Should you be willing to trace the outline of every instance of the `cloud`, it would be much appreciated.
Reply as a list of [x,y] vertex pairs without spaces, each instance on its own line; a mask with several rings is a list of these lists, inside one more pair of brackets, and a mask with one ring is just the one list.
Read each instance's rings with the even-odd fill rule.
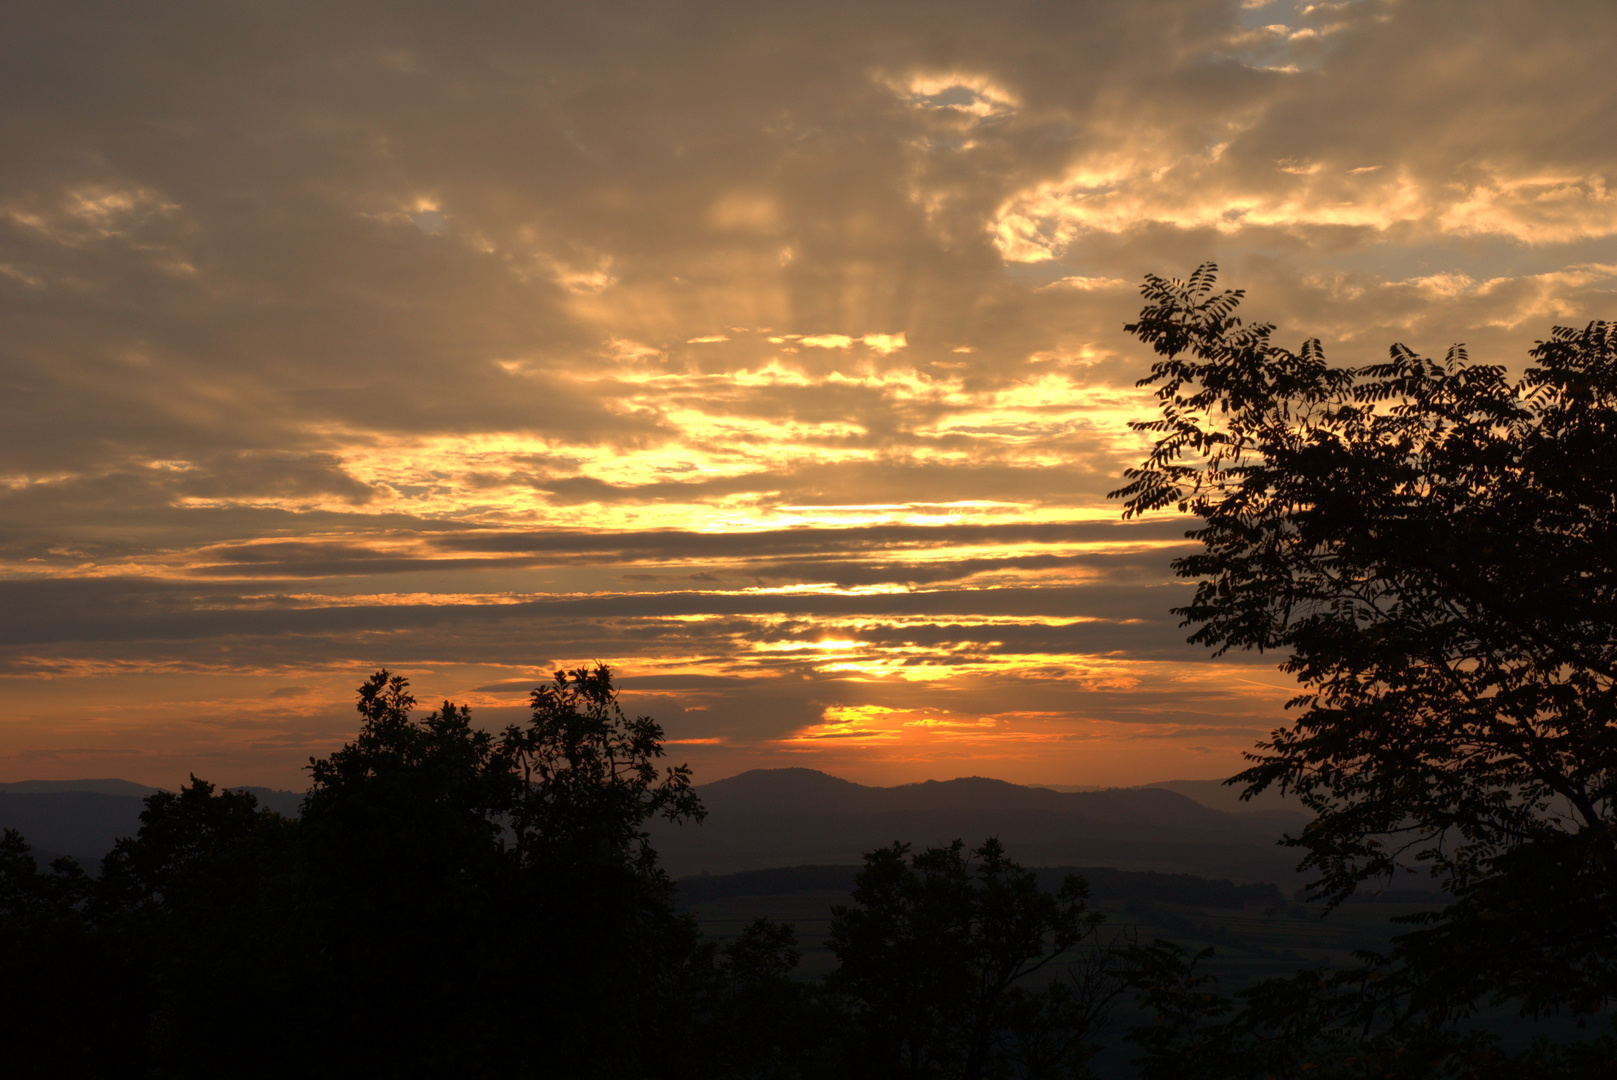
[[852,345],[854,338],[844,334],[819,334],[801,337],[799,340],[802,345],[809,347],[827,349],[847,349]]
[[864,334],[861,341],[869,348],[883,355],[888,356],[902,349],[906,348],[908,343],[904,332],[893,334]]
[[[1125,424],[1153,407],[1136,383],[1151,358],[1124,334],[1144,272],[1182,273],[1211,257],[1285,341],[1319,335],[1336,363],[1377,360],[1395,339],[1435,354],[1462,339],[1477,359],[1516,365],[1549,327],[1617,314],[1617,112],[1601,49],[1617,13],[1578,3],[1549,19],[1525,4],[1174,0],[1148,5],[613,2],[581,8],[322,7],[253,1],[215,10],[39,5],[18,10],[0,47],[7,153],[0,165],[0,387],[0,593],[9,607],[0,667],[13,686],[0,754],[105,746],[109,768],[148,744],[176,783],[190,763],[293,770],[352,724],[346,693],[372,663],[407,664],[491,710],[513,707],[500,688],[558,662],[617,661],[640,700],[681,711],[679,738],[710,771],[764,763],[828,715],[944,719],[1004,735],[1006,773],[1074,783],[1123,758],[1015,750],[1036,725],[1090,751],[1126,728],[1235,731],[1214,760],[1175,749],[1160,768],[1195,776],[1233,767],[1242,738],[1278,719],[1282,690],[1232,681],[1197,699],[1226,672],[1183,644],[1168,560],[1183,550],[1184,522],[1120,526],[1106,497],[1145,445]],[[959,760],[940,742],[896,756],[802,758],[894,777]]]

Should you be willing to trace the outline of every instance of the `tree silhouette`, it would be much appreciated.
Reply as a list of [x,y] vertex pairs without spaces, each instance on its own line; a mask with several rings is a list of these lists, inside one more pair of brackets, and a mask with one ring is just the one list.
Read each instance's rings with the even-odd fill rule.
[[649,717],[628,718],[620,709],[607,666],[556,673],[553,684],[536,688],[531,695],[532,715],[527,726],[509,726],[497,751],[499,766],[520,780],[510,825],[518,859],[605,860],[650,871],[656,862],[644,824],[659,814],[671,821],[701,821],[706,812],[690,787],[690,769],[682,764],[659,772],[656,760],[664,756],[662,728]]
[[503,948],[497,943],[511,912],[509,876],[504,868],[500,823],[516,796],[516,781],[498,759],[493,736],[472,726],[468,710],[448,702],[420,719],[410,716],[415,703],[404,678],[379,670],[360,688],[357,707],[363,721],[354,740],[326,758],[310,762],[311,785],[300,824],[307,898],[302,917],[311,966],[310,1038],[333,1071],[458,1075],[465,1067],[496,1067],[499,1049],[469,1036],[482,1022],[488,990],[502,988]]
[[1472,363],[1458,345],[1437,363],[1395,344],[1387,362],[1355,370],[1329,367],[1317,339],[1292,352],[1272,343],[1273,326],[1237,318],[1242,291],[1216,291],[1216,267],[1206,263],[1185,281],[1147,276],[1140,319],[1127,328],[1161,355],[1140,385],[1154,385],[1161,416],[1131,426],[1158,436],[1152,451],[1119,492],[1127,517],[1168,508],[1197,516],[1199,551],[1174,563],[1177,574],[1197,581],[1194,599],[1178,612],[1213,649],[1276,650],[1302,686],[1296,719],[1259,745],[1239,780],[1252,794],[1273,785],[1297,793],[1317,817],[1297,838],[1320,895],[1336,904],[1366,882],[1424,866],[1455,899],[1398,944],[1411,990],[1435,1011],[1463,1010],[1482,995],[1517,998],[1529,1009],[1594,1010],[1617,993],[1617,422],[1617,328],[1598,322],[1539,341],[1524,375],[1512,380],[1503,367]]
[[702,1035],[691,1048],[692,1076],[747,1078],[751,1080],[826,1080],[840,1076],[839,1038],[846,1030],[837,998],[826,993],[820,983],[792,977],[801,956],[794,928],[760,916],[743,928],[739,936],[721,945],[707,943],[713,963],[702,1006]]
[[[1010,861],[996,838],[967,855],[961,842],[911,855],[905,843],[868,853],[857,877],[851,905],[834,907],[829,945],[840,962],[830,986],[853,1001],[857,1039],[851,1048],[850,1074],[877,1076],[957,1076],[971,1080],[1021,1066],[1020,1075],[1073,1075],[1093,1050],[1089,1042],[1109,995],[1091,984],[1056,981],[1033,992],[1017,985],[1054,962],[1092,933],[1102,919],[1086,907],[1087,885],[1070,875],[1056,894],[1041,891],[1035,875]],[[1074,995],[1073,986],[1090,993]]]
[[344,1069],[414,1075],[532,1074],[537,1068],[558,1075],[655,1075],[657,1054],[686,1014],[689,997],[674,987],[692,976],[698,936],[693,921],[674,912],[672,886],[645,840],[644,822],[659,811],[680,822],[702,813],[683,766],[658,772],[663,732],[650,718],[627,718],[618,706],[609,667],[557,672],[553,684],[533,692],[531,719],[498,735],[473,727],[468,709],[449,702],[417,721],[406,679],[380,670],[359,690],[360,731],[354,741],[323,760],[313,760],[302,824],[325,1015],[327,1055]]
[[138,836],[121,839],[103,860],[98,878],[87,875],[70,859],[56,860],[50,874],[40,874],[25,841],[9,829],[0,848],[0,1022],[13,1037],[6,1061],[8,1076],[211,1076],[223,1059],[241,1056],[242,1046],[256,1049],[234,1069],[240,1076],[279,1076],[297,1068],[303,1052],[293,1041],[301,981],[293,823],[258,808],[251,794],[222,791],[194,778],[180,793],[161,792],[147,798]]
[[[516,781],[516,797],[508,816],[511,841],[505,852],[516,881],[515,902],[529,917],[510,920],[507,939],[515,956],[526,953],[548,1024],[559,1036],[552,1065],[563,1075],[651,1075],[679,1070],[677,1048],[687,1042],[702,961],[695,919],[675,911],[673,884],[657,864],[644,824],[659,814],[674,822],[700,821],[705,812],[690,785],[690,770],[683,765],[658,769],[665,735],[653,719],[623,714],[606,665],[555,674],[553,682],[532,692],[529,723],[506,729],[495,756],[501,768]],[[533,1022],[531,1014],[511,1022]]]
[[262,1047],[240,1070],[244,1076],[281,1075],[296,1068],[301,1055],[284,1037],[297,1029],[298,1002],[302,994],[302,929],[295,917],[300,893],[295,864],[295,823],[259,807],[251,793],[222,790],[194,777],[178,793],[158,792],[147,798],[137,837],[121,839],[102,861],[100,877],[86,909],[113,956],[124,955],[139,973],[147,995],[144,1048],[163,1072],[181,1076],[203,1075],[248,1044]]
[[[142,1038],[144,995],[129,980],[140,971],[115,952],[84,914],[95,884],[73,859],[57,859],[48,872],[42,872],[20,832],[7,828],[0,837],[0,1023],[6,1072],[25,1077],[97,1078],[138,1075],[144,1055],[127,1053]],[[85,1031],[84,1015],[97,1017],[95,1029]]]

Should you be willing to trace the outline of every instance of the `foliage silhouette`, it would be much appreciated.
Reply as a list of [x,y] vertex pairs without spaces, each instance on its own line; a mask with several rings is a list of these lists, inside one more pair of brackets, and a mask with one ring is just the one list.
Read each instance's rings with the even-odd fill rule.
[[495,1066],[483,1041],[466,1038],[480,1021],[486,985],[501,980],[501,950],[495,942],[511,912],[508,878],[503,866],[499,819],[515,797],[515,779],[497,763],[493,736],[472,726],[468,711],[449,703],[416,721],[407,680],[380,670],[359,691],[361,726],[355,739],[323,760],[310,760],[311,787],[301,815],[302,853],[307,885],[306,934],[313,965],[315,1039],[335,1071],[375,1069],[455,1072],[456,1068]]
[[1128,983],[1136,991],[1142,1017],[1126,1034],[1143,1053],[1134,1060],[1139,1080],[1542,1080],[1603,1080],[1610,1076],[1617,1043],[1609,1034],[1588,1040],[1553,1042],[1544,1036],[1517,1050],[1504,1050],[1490,1031],[1448,1025],[1419,1007],[1386,972],[1370,965],[1342,972],[1310,967],[1287,977],[1264,980],[1229,997],[1218,993],[1215,978],[1199,968],[1213,954],[1210,948],[1193,955],[1178,945],[1158,940],[1144,946],[1130,946],[1122,954]]
[[360,729],[354,741],[310,765],[312,787],[296,822],[258,808],[252,794],[218,789],[195,778],[181,791],[148,797],[137,836],[119,841],[92,879],[68,859],[41,875],[23,838],[9,831],[0,847],[0,1004],[9,1034],[29,1021],[31,1049],[8,1062],[16,1075],[215,1076],[223,1063],[240,1076],[686,1076],[708,1031],[701,1010],[736,988],[780,981],[757,959],[721,959],[673,904],[672,888],[646,841],[644,824],[653,813],[690,821],[703,813],[683,767],[659,770],[663,732],[651,719],[624,716],[605,666],[562,673],[534,694],[531,720],[497,736],[472,726],[468,709],[449,703],[417,720],[407,680],[380,670],[359,689]]
[[[375,1068],[377,1053],[388,1053],[395,1069],[443,1074],[533,1070],[532,1046],[487,1038],[487,1031],[517,1031],[546,1045],[547,1066],[569,1075],[643,1075],[688,1018],[679,985],[696,977],[690,965],[698,940],[693,921],[674,912],[671,885],[645,841],[644,822],[658,812],[676,821],[699,819],[702,812],[683,767],[657,771],[663,732],[650,718],[627,718],[618,706],[608,667],[558,672],[552,685],[534,691],[530,721],[495,736],[472,726],[468,709],[448,703],[415,722],[407,680],[379,670],[360,691],[361,730],[353,743],[310,766],[312,782],[302,821],[320,950],[329,971],[326,994],[333,1059],[349,1054],[352,1068]],[[423,1005],[434,1022],[420,1023]]]
[[678,910],[645,832],[653,814],[689,821],[702,813],[685,769],[659,767],[663,736],[653,721],[621,713],[607,668],[562,673],[534,694],[529,723],[487,733],[454,703],[418,716],[406,679],[379,671],[359,690],[360,729],[352,742],[310,765],[313,783],[300,821],[259,809],[253,797],[198,781],[148,799],[138,835],[120,842],[93,879],[67,859],[41,874],[21,837],[9,832],[0,845],[0,950],[8,1032],[27,1030],[8,1072],[23,1076],[205,1076],[227,1061],[237,1076],[544,1076],[817,1080],[832,1077],[1069,1078],[1086,1076],[1112,1002],[1128,985],[1140,998],[1131,1032],[1142,1078],[1286,1076],[1603,1076],[1612,1040],[1504,1054],[1487,1037],[1453,1029],[1437,968],[1406,943],[1394,958],[1344,972],[1306,971],[1223,997],[1184,949],[1168,944],[1102,946],[1083,882],[1072,875],[1047,892],[992,839],[969,854],[961,842],[916,853],[902,843],[867,854],[849,905],[833,910],[831,944],[840,966],[823,982],[799,978],[793,928],[759,918],[731,942],[706,941]]
[[[125,1066],[126,1048],[141,1041],[142,1001],[127,979],[132,969],[82,913],[95,884],[72,859],[57,859],[49,872],[41,872],[23,836],[8,827],[0,840],[0,1030],[4,1031],[6,1070],[20,1076],[91,1077],[133,1075]],[[96,1028],[84,1031],[84,1015],[97,1015]]]
[[709,976],[701,1003],[701,1039],[692,1056],[694,1076],[750,1078],[754,1080],[817,1080],[840,1075],[838,1038],[846,1023],[841,1003],[818,983],[792,977],[800,959],[794,927],[759,917],[743,929],[737,938],[716,949],[709,943],[706,950]]
[[532,716],[528,726],[507,728],[497,758],[506,770],[522,780],[511,823],[519,859],[552,858],[590,862],[604,858],[650,871],[656,862],[644,824],[659,814],[671,821],[701,821],[706,812],[690,786],[690,769],[682,764],[659,773],[655,760],[664,755],[662,729],[650,717],[627,718],[619,707],[607,667],[557,674],[552,685],[536,688],[531,695]]
[[143,975],[147,997],[146,1050],[165,1071],[184,1076],[203,1074],[247,1045],[262,1045],[245,1074],[262,1075],[297,1067],[298,1056],[281,1038],[293,1023],[302,989],[297,968],[286,961],[299,949],[300,927],[287,916],[297,904],[293,822],[260,808],[250,793],[220,790],[194,777],[179,793],[160,792],[147,798],[137,838],[121,840],[103,860],[99,880],[85,911],[105,936],[121,944]]
[[829,985],[851,1001],[858,1038],[848,1075],[985,1077],[991,1075],[1074,1076],[1094,1050],[1091,1039],[1115,988],[1102,979],[1055,980],[1035,991],[1019,985],[1092,936],[1102,917],[1086,909],[1087,887],[1077,875],[1069,875],[1056,894],[1040,890],[1036,875],[1009,861],[999,840],[991,838],[967,857],[962,841],[912,855],[903,843],[869,853],[855,883],[851,905],[834,907],[829,944],[840,963]]
[[1517,1000],[1525,1010],[1599,1010],[1617,991],[1617,533],[1617,328],[1597,321],[1578,331],[1557,327],[1514,381],[1503,367],[1472,363],[1458,345],[1437,363],[1395,344],[1387,362],[1355,370],[1329,367],[1317,339],[1292,352],[1271,342],[1274,327],[1237,318],[1242,291],[1216,290],[1216,267],[1206,263],[1186,280],[1147,276],[1141,317],[1127,328],[1161,355],[1140,385],[1154,386],[1161,416],[1131,425],[1158,438],[1120,491],[1125,517],[1170,508],[1202,519],[1189,534],[1202,548],[1173,566],[1197,584],[1193,600],[1177,612],[1212,649],[1275,649],[1302,686],[1296,719],[1247,756],[1253,765],[1236,779],[1252,794],[1274,785],[1298,794],[1317,818],[1295,838],[1320,895],[1335,905],[1364,885],[1424,867],[1455,900],[1399,939],[1391,974],[1430,1017],[1461,1016],[1482,1000]]

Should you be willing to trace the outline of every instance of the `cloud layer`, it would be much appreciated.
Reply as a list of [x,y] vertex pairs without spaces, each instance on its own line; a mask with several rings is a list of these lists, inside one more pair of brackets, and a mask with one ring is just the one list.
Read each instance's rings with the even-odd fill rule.
[[490,723],[517,716],[527,687],[556,665],[608,660],[706,778],[787,758],[881,781],[978,771],[1043,782],[1120,782],[1228,772],[1289,695],[1264,658],[1207,659],[1183,644],[1169,560],[1183,549],[1184,522],[1122,526],[1104,497],[1143,446],[1124,423],[1147,412],[1142,351],[1123,334],[1144,272],[1182,273],[1211,257],[1287,340],[1319,335],[1337,363],[1371,362],[1396,340],[1431,354],[1464,340],[1476,358],[1516,365],[1549,327],[1617,315],[1617,90],[1603,74],[1617,11],[1587,3],[1549,19],[1519,2],[838,4],[411,4],[35,5],[16,11],[0,45],[0,378],[9,408],[0,432],[1,770],[9,778],[106,772],[171,785],[190,768],[227,782],[297,783],[298,764],[351,730],[346,695],[376,665],[407,671],[423,695],[471,700]]

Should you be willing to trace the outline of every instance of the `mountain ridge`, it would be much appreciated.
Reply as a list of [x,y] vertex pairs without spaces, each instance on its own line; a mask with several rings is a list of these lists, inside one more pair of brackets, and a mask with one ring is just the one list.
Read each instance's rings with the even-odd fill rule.
[[[87,869],[94,870],[120,837],[136,835],[147,796],[164,790],[121,780],[86,780],[82,781],[29,781],[0,783],[0,827],[17,829],[29,844],[41,865],[60,855],[71,856]],[[303,794],[261,787],[232,788],[252,793],[260,806],[288,816],[297,816]]]
[[[1013,858],[1025,865],[1111,865],[1123,870],[1197,874],[1241,881],[1286,880],[1297,858],[1275,845],[1281,834],[1298,831],[1308,816],[1289,808],[1247,809],[1235,790],[1210,780],[1068,792],[977,776],[884,786],[865,785],[812,768],[753,769],[695,787],[710,813],[701,827],[652,822],[649,829],[664,866],[675,876],[755,870],[808,863],[857,863],[866,852],[900,841],[922,847],[962,839],[974,846],[992,834],[1001,837]],[[38,851],[71,854],[87,866],[95,865],[119,837],[136,833],[145,795],[159,790],[117,779],[0,783],[0,825],[18,828]],[[294,817],[302,794],[260,787],[243,787],[268,808]],[[1214,807],[1172,787],[1184,787],[1242,809]]]
[[1064,792],[977,776],[881,787],[863,785],[808,768],[754,769],[694,787],[710,814],[700,826],[677,826],[661,821],[650,824],[654,846],[671,874],[728,873],[807,863],[829,864],[858,861],[865,852],[899,841],[925,846],[961,839],[972,845],[997,834],[1014,858],[1026,865],[1112,865],[1129,870],[1210,875],[1243,881],[1284,880],[1291,876],[1297,858],[1275,846],[1283,833],[1300,828],[1307,816],[1287,809],[1232,812],[1205,805],[1183,793],[1155,786]]

